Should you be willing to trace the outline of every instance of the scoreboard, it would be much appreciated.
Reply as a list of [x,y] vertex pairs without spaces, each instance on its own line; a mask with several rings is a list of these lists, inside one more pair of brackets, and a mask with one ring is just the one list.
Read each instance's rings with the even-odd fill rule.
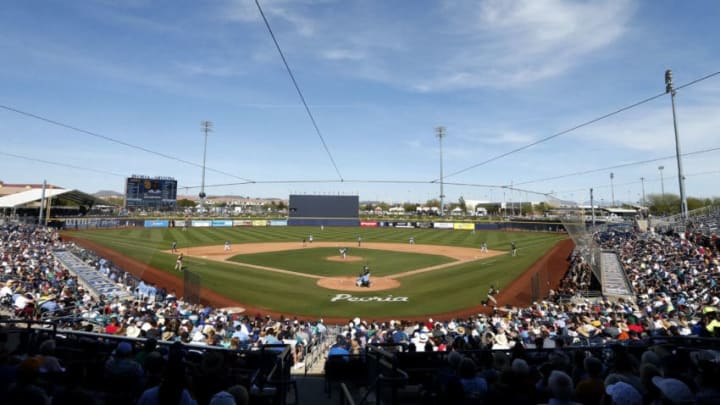
[[177,180],[167,177],[158,177],[134,176],[126,178],[125,199],[125,208],[143,208],[166,209],[174,209],[176,206],[177,192]]
[[357,195],[351,196],[311,195],[289,195],[289,218],[340,218],[347,219],[352,218],[357,219],[359,216],[359,198]]

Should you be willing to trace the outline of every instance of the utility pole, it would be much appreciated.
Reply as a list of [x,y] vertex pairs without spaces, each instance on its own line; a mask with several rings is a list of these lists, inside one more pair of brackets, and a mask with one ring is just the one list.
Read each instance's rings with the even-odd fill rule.
[[43,225],[44,208],[45,206],[46,201],[45,196],[47,184],[46,180],[44,180],[43,183],[41,194],[41,199],[39,212],[38,225]]
[[444,200],[445,196],[443,187],[444,187],[443,162],[443,156],[442,141],[445,136],[445,128],[442,126],[438,126],[436,129],[436,135],[439,140],[440,152],[440,212],[440,216],[444,216]]
[[678,177],[681,205],[681,214],[684,221],[688,221],[688,213],[687,198],[685,192],[684,176],[681,155],[681,151],[676,114],[675,100],[676,92],[673,85],[672,76],[672,72],[669,68],[665,73],[666,94],[667,93],[671,94],[671,99],[676,150],[676,157],[678,169]]
[[594,229],[595,225],[595,218],[594,201],[593,188],[590,188],[590,196],[591,210],[592,226]]
[[213,124],[209,121],[202,121],[201,124],[204,135],[204,147],[203,156],[202,171],[201,190],[199,194],[200,200],[200,204],[201,212],[204,213],[206,193],[205,192],[205,180],[206,160],[207,140],[209,132],[211,132]]
[[614,177],[614,173],[612,172],[610,173],[611,191],[612,203],[612,207],[615,207],[614,186],[614,182],[613,181]]

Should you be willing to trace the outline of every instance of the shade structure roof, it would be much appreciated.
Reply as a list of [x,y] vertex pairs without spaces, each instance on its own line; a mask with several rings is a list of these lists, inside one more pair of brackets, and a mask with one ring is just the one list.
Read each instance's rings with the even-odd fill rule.
[[[53,188],[45,190],[45,198],[49,198],[56,197],[83,205],[96,205],[107,204],[107,202],[94,196],[77,190],[73,190]],[[0,208],[14,208],[21,207],[28,204],[42,200],[42,189],[32,189],[26,191],[0,197]]]

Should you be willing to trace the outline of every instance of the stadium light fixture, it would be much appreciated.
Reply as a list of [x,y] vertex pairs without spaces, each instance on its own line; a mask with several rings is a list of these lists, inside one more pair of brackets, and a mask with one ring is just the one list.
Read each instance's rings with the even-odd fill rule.
[[646,206],[645,190],[644,186],[644,182],[645,178],[641,176],[642,199],[642,205],[644,210]]
[[443,156],[442,141],[445,136],[445,127],[439,125],[436,129],[436,135],[439,140],[440,152],[440,212],[440,216],[444,216],[444,199],[445,197],[443,187],[444,180],[443,179]]
[[208,133],[212,131],[213,122],[207,121],[202,121],[201,123],[202,129],[204,133],[204,145],[203,156],[202,171],[201,186],[201,190],[199,194],[200,200],[200,204],[201,212],[204,213],[205,209],[205,200],[206,196],[205,189],[205,179],[206,161],[206,157],[207,143]]
[[681,205],[681,216],[684,221],[688,221],[688,211],[687,200],[685,192],[685,186],[684,182],[685,178],[683,172],[679,134],[677,122],[675,102],[676,90],[674,89],[672,77],[672,72],[669,68],[665,73],[666,93],[670,93],[671,97],[672,112],[676,151],[676,155],[678,170],[678,177]]

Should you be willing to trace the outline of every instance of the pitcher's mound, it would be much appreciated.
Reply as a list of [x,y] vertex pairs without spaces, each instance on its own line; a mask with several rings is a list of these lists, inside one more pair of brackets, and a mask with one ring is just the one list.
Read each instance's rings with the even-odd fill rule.
[[343,291],[356,291],[360,292],[365,291],[378,291],[391,289],[399,287],[401,284],[397,280],[385,277],[371,277],[371,283],[370,287],[358,287],[356,284],[357,277],[329,277],[327,278],[322,278],[317,281],[317,285],[324,288]]
[[324,259],[330,261],[343,262],[356,262],[361,261],[364,259],[362,257],[356,256],[352,256],[348,255],[344,260],[342,256],[329,256]]

